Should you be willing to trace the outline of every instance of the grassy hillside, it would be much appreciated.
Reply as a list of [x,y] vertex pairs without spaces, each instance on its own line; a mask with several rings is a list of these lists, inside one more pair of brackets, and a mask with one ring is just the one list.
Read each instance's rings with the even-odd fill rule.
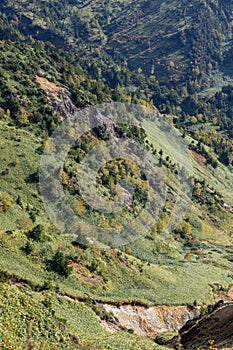
[[20,283],[14,282],[11,284],[0,282],[0,303],[2,310],[0,320],[0,345],[3,350],[16,349],[76,349],[85,350],[92,349],[99,350],[108,349],[115,350],[127,348],[128,349],[162,350],[167,348],[155,344],[152,340],[141,339],[125,331],[120,332],[116,334],[110,334],[104,331],[101,327],[94,311],[84,303],[74,301],[68,298],[56,295],[55,293],[45,289],[39,293],[32,291]]
[[[35,285],[42,285],[46,281],[51,281],[55,288],[57,282],[63,292],[80,298],[86,292],[91,299],[111,301],[118,303],[135,301],[152,304],[172,304],[191,303],[195,300],[202,302],[212,299],[210,284],[216,284],[217,288],[221,286],[226,287],[231,281],[231,262],[226,245],[230,245],[230,233],[226,230],[230,224],[231,214],[222,208],[215,197],[209,190],[213,187],[223,194],[226,201],[230,200],[231,173],[220,164],[216,171],[210,166],[201,167],[198,163],[194,163],[197,178],[201,176],[206,179],[206,183],[199,187],[200,194],[193,198],[193,205],[184,222],[188,222],[190,229],[186,232],[181,228],[169,236],[155,230],[152,235],[133,242],[128,246],[123,247],[123,251],[113,250],[97,250],[84,247],[76,247],[64,236],[59,234],[48,218],[43,208],[38,190],[37,175],[40,158],[41,136],[36,136],[27,130],[32,124],[27,125],[20,129],[3,120],[1,124],[1,132],[3,136],[1,143],[2,157],[1,194],[8,193],[12,202],[11,207],[1,213],[1,230],[2,244],[1,265],[2,270],[12,274],[23,280],[30,281]],[[69,278],[64,280],[49,270],[49,263],[57,250],[61,250],[73,265],[73,273]],[[175,197],[175,176],[170,173],[171,191]],[[41,232],[36,236],[33,232],[38,225],[42,225]],[[222,173],[229,177],[228,182],[222,183]],[[170,171],[165,162],[163,166],[165,171]],[[183,286],[187,285],[189,294]],[[123,282],[124,288],[120,288]]]
[[[0,347],[4,349],[135,349],[162,349],[151,340],[141,339],[132,334],[132,330],[123,330],[114,334],[108,333],[101,328],[97,315],[108,321],[111,315],[102,314],[94,307],[96,300],[113,304],[165,305],[198,304],[212,302],[216,292],[226,289],[232,282],[233,275],[232,256],[232,180],[232,102],[233,90],[231,86],[221,86],[216,94],[208,94],[215,71],[230,64],[231,42],[224,46],[231,37],[230,2],[196,1],[177,5],[177,1],[123,1],[103,3],[95,1],[32,2],[4,0],[0,5],[0,165],[0,301],[3,311],[0,321]],[[151,120],[143,120],[142,125],[147,132],[120,125],[115,137],[124,134],[138,141],[156,157],[165,176],[167,189],[166,203],[157,223],[147,235],[122,246],[97,249],[88,244],[71,241],[67,235],[60,233],[50,220],[44,208],[39,190],[39,167],[46,140],[67,115],[72,115],[76,109],[109,101],[128,102],[151,108],[158,117],[164,119],[179,129],[193,163],[193,194],[190,207],[185,216],[172,232],[166,232],[166,225],[172,213],[178,190],[179,167],[163,146],[162,140],[154,136]],[[67,158],[61,177],[67,198],[74,203],[74,209],[88,221],[96,219],[99,225],[115,226],[120,223],[111,216],[96,214],[82,199],[79,191],[72,183],[76,168],[90,148],[106,137],[100,130],[96,130],[77,141]],[[131,218],[144,203],[145,183],[137,168],[115,160],[100,168],[100,194],[113,199],[116,194],[116,183],[123,175],[137,186],[137,196],[132,210],[121,221]],[[205,95],[198,93],[205,88]]]

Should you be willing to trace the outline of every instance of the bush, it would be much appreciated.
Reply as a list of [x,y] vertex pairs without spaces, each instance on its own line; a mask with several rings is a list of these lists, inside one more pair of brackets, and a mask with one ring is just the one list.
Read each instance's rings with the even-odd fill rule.
[[8,211],[13,205],[13,200],[11,196],[6,192],[1,192],[0,195],[0,213]]

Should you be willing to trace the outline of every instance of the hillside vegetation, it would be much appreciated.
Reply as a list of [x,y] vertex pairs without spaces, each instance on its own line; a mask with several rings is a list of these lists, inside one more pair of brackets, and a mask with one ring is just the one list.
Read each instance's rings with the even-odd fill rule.
[[[233,278],[232,224],[233,218],[232,174],[233,150],[232,137],[233,87],[229,84],[231,80],[232,22],[230,1],[195,1],[191,2],[163,1],[110,1],[106,3],[94,1],[18,1],[4,0],[0,5],[0,199],[0,301],[3,311],[0,320],[0,347],[4,349],[144,349],[163,349],[152,340],[139,339],[130,328],[111,334],[103,330],[99,321],[116,322],[109,313],[104,313],[96,306],[97,302],[119,305],[179,305],[211,303],[216,293],[228,288]],[[153,153],[166,177],[167,196],[165,206],[156,224],[148,234],[118,248],[113,246],[97,249],[84,240],[81,244],[60,232],[50,220],[44,208],[39,190],[39,169],[41,156],[46,147],[46,140],[63,120],[84,107],[113,101],[131,103],[151,109],[157,118],[162,118],[178,129],[192,159],[194,175],[192,179],[193,193],[191,203],[186,215],[172,232],[165,231],[177,197],[179,166],[154,135],[145,131],[149,129],[150,119],[142,122],[143,129],[119,125],[115,132],[116,140],[123,135],[131,138]],[[75,213],[90,223],[95,221],[100,227],[115,227],[136,216],[147,200],[146,181],[136,165],[118,158],[105,164],[98,170],[99,195],[112,199],[117,195],[117,182],[123,179],[131,180],[135,190],[133,206],[120,217],[97,213],[83,200],[76,181],[76,167],[93,146],[108,138],[107,132],[97,129],[80,137],[68,154],[61,176],[64,191]],[[225,77],[227,83],[217,84],[219,77]]]

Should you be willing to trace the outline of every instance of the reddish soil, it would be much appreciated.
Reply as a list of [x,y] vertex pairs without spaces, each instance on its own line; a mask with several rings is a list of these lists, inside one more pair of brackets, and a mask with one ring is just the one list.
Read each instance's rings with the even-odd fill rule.
[[206,167],[207,159],[203,156],[197,152],[193,150],[190,150],[190,152],[195,161],[202,167],[204,168]]
[[71,262],[71,265],[73,269],[73,274],[77,276],[86,283],[89,283],[93,285],[98,285],[102,283],[103,282],[101,277],[90,273],[87,272],[89,271],[84,271],[83,267],[80,265],[74,262]]

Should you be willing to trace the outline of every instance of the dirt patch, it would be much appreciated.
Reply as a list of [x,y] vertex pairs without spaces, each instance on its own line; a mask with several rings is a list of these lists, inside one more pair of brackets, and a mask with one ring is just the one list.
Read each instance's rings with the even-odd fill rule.
[[41,77],[37,75],[36,76],[36,80],[39,85],[40,85],[41,89],[48,93],[60,92],[61,90],[66,91],[66,89],[59,86],[45,78]]
[[206,168],[207,159],[203,156],[197,152],[193,150],[190,150],[190,152],[195,161],[203,168]]
[[73,269],[73,274],[77,276],[80,279],[86,283],[88,283],[94,285],[99,285],[104,282],[100,276],[88,273],[88,270],[84,270],[84,269],[80,264],[73,262],[71,262],[71,265]]
[[233,300],[233,284],[232,286],[231,284],[227,290],[224,290],[219,292],[215,295],[215,299],[216,301],[220,299],[224,300],[225,301],[232,302]]

